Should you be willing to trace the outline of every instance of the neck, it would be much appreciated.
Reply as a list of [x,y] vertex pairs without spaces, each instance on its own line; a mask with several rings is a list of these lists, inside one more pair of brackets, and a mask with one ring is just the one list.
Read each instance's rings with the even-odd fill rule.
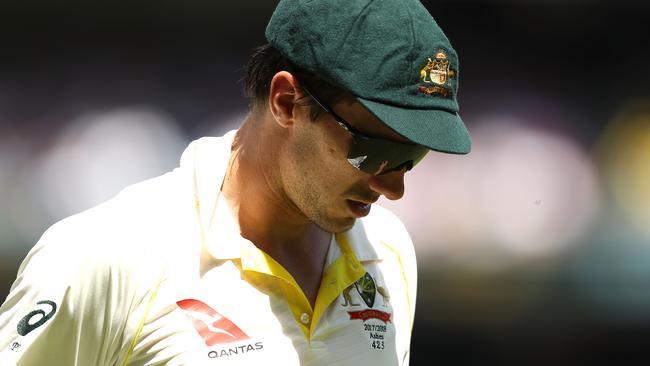
[[287,196],[281,184],[277,152],[286,132],[284,129],[264,119],[271,116],[251,113],[238,132],[233,143],[231,157],[222,189],[224,195],[234,216],[239,223],[241,235],[281,263],[285,257],[290,258],[301,259],[320,248],[322,253],[323,242],[329,243],[331,236],[306,218]]

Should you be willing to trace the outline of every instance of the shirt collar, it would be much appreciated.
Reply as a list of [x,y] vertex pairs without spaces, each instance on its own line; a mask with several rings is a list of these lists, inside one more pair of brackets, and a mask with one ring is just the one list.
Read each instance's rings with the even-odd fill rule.
[[353,227],[344,234],[348,241],[350,247],[357,257],[360,262],[364,262],[380,260],[382,259],[381,250],[378,250],[379,246],[377,245],[373,245],[373,241],[367,229],[367,223],[366,219],[357,219]]

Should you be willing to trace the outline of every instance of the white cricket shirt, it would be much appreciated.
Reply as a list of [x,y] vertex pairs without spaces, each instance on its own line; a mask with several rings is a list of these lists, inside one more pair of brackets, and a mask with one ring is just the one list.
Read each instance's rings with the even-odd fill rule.
[[129,187],[105,203],[53,225],[24,259],[10,293],[0,309],[0,365],[68,366],[139,365],[407,365],[416,294],[416,263],[412,243],[403,225],[393,214],[377,205],[349,231],[335,236],[331,241],[316,302],[313,309],[293,277],[279,264],[239,234],[238,226],[220,192],[235,130],[220,138],[203,138],[191,143],[182,156],[180,167],[167,174]]

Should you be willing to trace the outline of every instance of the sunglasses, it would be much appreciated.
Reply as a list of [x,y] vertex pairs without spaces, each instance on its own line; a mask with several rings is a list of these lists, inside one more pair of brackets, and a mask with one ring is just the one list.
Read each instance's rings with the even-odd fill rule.
[[347,156],[347,160],[353,167],[364,172],[374,175],[386,174],[394,171],[398,171],[403,169],[410,170],[428,154],[429,149],[419,145],[401,143],[385,139],[367,136],[361,133],[350,124],[338,115],[313,92],[305,83],[301,83],[305,91],[322,109],[333,117],[340,127],[344,128],[352,137],[353,141]]

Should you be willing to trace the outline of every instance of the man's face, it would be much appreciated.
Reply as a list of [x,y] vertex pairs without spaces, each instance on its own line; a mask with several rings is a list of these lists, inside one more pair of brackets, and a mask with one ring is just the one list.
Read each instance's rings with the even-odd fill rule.
[[[309,119],[309,106],[296,106],[296,122],[289,132],[289,140],[283,151],[281,175],[287,196],[308,219],[326,231],[333,233],[343,232],[351,228],[357,218],[367,215],[370,210],[370,204],[374,202],[382,195],[394,200],[401,198],[404,192],[404,170],[397,171],[382,175],[370,175],[355,168],[346,160],[352,139],[350,134],[337,123],[331,115],[323,113],[314,121]],[[381,122],[353,98],[344,98],[331,106],[333,110],[363,134],[408,143],[407,139],[403,138]]]

